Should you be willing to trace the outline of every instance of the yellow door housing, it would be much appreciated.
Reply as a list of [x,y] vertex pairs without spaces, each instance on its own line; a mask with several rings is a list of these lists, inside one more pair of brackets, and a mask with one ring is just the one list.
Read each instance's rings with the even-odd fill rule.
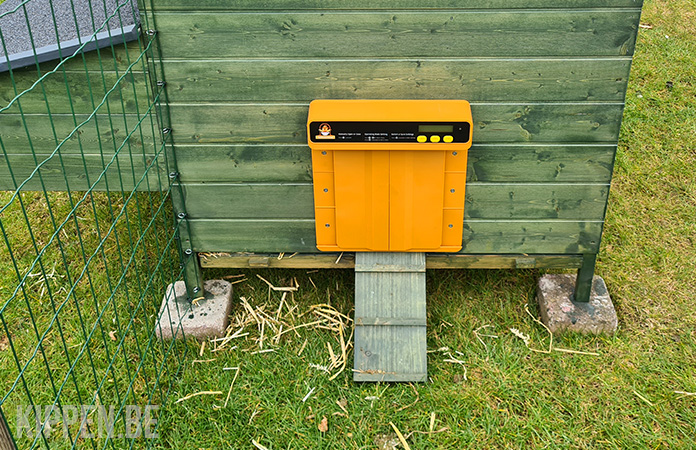
[[469,102],[461,100],[316,100],[310,103],[307,127],[308,141],[312,154],[317,248],[324,251],[453,252],[461,250],[468,150],[472,141],[472,120]]

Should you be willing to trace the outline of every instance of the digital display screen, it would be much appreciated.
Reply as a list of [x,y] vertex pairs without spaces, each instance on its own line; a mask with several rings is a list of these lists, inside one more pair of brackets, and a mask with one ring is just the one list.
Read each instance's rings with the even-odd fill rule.
[[418,133],[453,133],[453,125],[418,125]]

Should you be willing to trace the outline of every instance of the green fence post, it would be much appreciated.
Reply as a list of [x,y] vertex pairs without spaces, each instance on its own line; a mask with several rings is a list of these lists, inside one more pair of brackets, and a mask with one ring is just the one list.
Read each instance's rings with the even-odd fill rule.
[[583,254],[583,260],[580,269],[578,269],[576,281],[574,296],[573,300],[576,302],[589,302],[590,299],[597,254]]

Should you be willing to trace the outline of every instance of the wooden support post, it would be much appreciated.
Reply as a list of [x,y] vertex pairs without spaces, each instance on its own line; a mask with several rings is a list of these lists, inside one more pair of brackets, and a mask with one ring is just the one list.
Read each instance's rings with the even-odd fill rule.
[[10,431],[6,420],[1,408],[0,409],[0,450],[16,450],[17,448],[15,444]]
[[573,300],[573,301],[586,303],[589,302],[591,294],[594,272],[596,261],[596,254],[584,254],[583,259],[582,266],[578,269]]

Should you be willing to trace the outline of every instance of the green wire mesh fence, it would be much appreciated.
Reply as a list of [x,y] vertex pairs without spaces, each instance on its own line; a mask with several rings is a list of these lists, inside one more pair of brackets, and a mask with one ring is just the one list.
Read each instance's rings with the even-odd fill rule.
[[[183,362],[187,348],[181,340],[161,341],[155,325],[165,286],[183,277],[178,234],[182,221],[173,216],[171,200],[179,188],[168,175],[177,171],[170,150],[167,108],[156,35],[147,4],[136,5],[130,0],[9,0],[0,6],[0,42],[7,71],[0,74],[0,437],[0,448],[138,448],[156,446],[158,405],[164,405]],[[30,65],[14,69],[10,56],[16,30],[6,24],[14,20],[27,30]],[[48,61],[37,31],[47,31],[58,39]],[[136,40],[128,42],[117,32],[135,24]],[[66,24],[76,32],[69,45],[60,40]],[[37,24],[29,19],[32,6],[41,9],[44,18]],[[2,437],[9,430],[13,443]]]

